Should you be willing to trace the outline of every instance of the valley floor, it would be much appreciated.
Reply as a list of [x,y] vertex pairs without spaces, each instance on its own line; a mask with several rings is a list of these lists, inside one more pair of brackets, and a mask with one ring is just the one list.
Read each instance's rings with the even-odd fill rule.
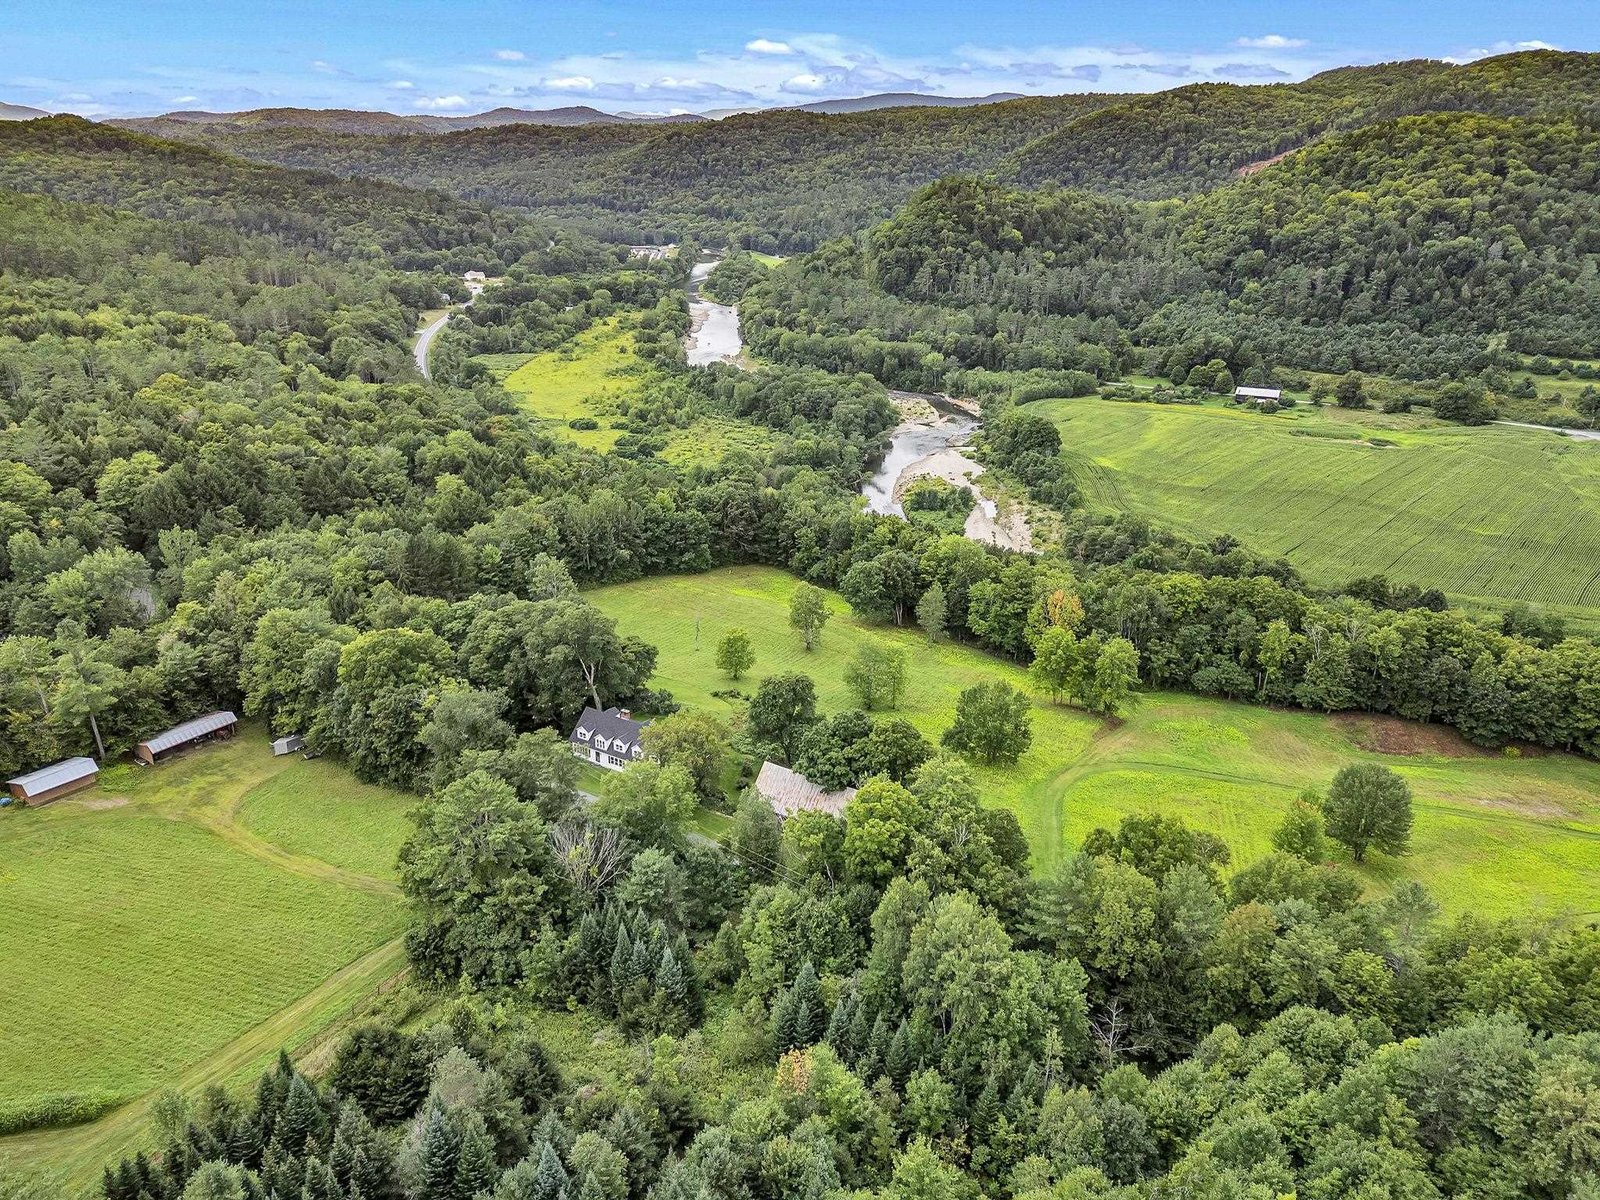
[[[1412,853],[1401,860],[1374,856],[1358,871],[1375,892],[1412,878],[1425,883],[1447,911],[1507,915],[1538,910],[1553,914],[1591,911],[1600,895],[1600,764],[1571,755],[1530,752],[1513,757],[1470,746],[1447,729],[1378,717],[1282,711],[1177,693],[1146,693],[1123,719],[1105,723],[1080,710],[1035,702],[1032,747],[1014,768],[978,771],[985,798],[1014,810],[1033,848],[1035,869],[1050,870],[1095,826],[1110,826],[1126,814],[1158,810],[1224,836],[1239,867],[1267,853],[1272,830],[1303,788],[1325,786],[1341,766],[1358,761],[1381,761],[1406,777],[1415,791],[1417,816]],[[797,580],[772,568],[731,568],[697,576],[660,578],[595,590],[589,597],[629,632],[660,647],[655,685],[669,690],[680,704],[731,717],[735,707],[712,693],[733,687],[750,693],[763,675],[800,670],[815,678],[820,706],[830,712],[852,703],[843,675],[857,646],[871,640],[892,643],[910,651],[908,696],[899,712],[934,742],[951,722],[960,690],[995,676],[1026,687],[1023,669],[959,643],[928,644],[919,631],[861,624],[838,597],[818,649],[808,654],[787,626],[787,604]],[[714,668],[714,646],[735,626],[751,633],[757,661],[745,679],[733,684]]]

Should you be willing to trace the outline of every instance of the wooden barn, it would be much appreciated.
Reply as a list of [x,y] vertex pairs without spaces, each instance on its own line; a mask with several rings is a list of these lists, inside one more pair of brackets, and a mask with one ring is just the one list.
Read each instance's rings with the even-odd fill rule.
[[220,740],[231,737],[237,729],[237,717],[232,711],[215,711],[182,723],[141,742],[135,747],[134,755],[137,760],[148,765],[153,765],[180,749],[203,741]]
[[87,757],[76,757],[55,763],[7,781],[10,799],[32,806],[39,806],[94,785],[97,781],[98,767],[94,759]]

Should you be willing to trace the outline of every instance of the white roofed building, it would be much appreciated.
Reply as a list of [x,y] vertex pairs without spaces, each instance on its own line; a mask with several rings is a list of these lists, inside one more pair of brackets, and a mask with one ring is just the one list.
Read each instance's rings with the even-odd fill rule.
[[87,757],[74,757],[50,765],[7,781],[10,799],[34,806],[45,804],[69,794],[92,786],[97,782],[98,766],[94,759]]
[[779,817],[786,818],[802,811],[824,812],[836,818],[841,817],[846,806],[856,795],[857,789],[850,787],[829,791],[798,772],[770,761],[764,761],[755,783],[756,791]]

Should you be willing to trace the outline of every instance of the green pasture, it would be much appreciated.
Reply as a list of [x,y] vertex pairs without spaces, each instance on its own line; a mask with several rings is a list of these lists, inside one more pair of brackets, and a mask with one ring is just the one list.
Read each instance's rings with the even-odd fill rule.
[[[634,391],[649,368],[637,356],[633,334],[621,326],[620,318],[614,317],[599,322],[558,349],[530,356],[494,355],[483,360],[529,413],[540,420],[547,430],[594,449],[609,450],[621,433],[608,425],[619,416],[618,400]],[[567,422],[580,417],[595,418],[602,428],[591,430],[572,430]]]
[[[1271,832],[1302,788],[1324,786],[1340,766],[1356,761],[1381,761],[1403,774],[1416,790],[1417,812],[1413,854],[1399,860],[1376,858],[1360,871],[1375,892],[1412,878],[1424,881],[1448,910],[1503,915],[1536,909],[1577,912],[1600,909],[1600,763],[1560,754],[1509,757],[1472,748],[1446,730],[1388,719],[1282,711],[1179,694],[1141,695],[1134,710],[1115,723],[1036,700],[1033,746],[1014,768],[978,771],[986,799],[1014,810],[1031,843],[1036,869],[1049,870],[1092,829],[1141,811],[1165,811],[1226,838],[1240,867],[1268,852]],[[862,624],[837,597],[818,649],[808,654],[786,622],[795,579],[767,568],[731,568],[699,576],[659,578],[598,589],[589,597],[630,632],[655,644],[661,653],[655,682],[682,704],[735,718],[741,706],[711,694],[734,687],[750,693],[763,675],[800,669],[816,680],[821,705],[830,712],[852,703],[842,676],[856,646],[876,640],[910,651],[908,698],[900,711],[934,741],[950,723],[960,690],[996,676],[1025,686],[1022,669],[961,644],[928,645],[919,632]],[[748,677],[733,685],[714,666],[716,641],[735,626],[750,632],[757,660]]]
[[1593,616],[1600,603],[1600,443],[1581,443],[1554,434],[1496,426],[1469,428],[1398,416],[1301,407],[1268,416],[1227,407],[1167,405],[1078,399],[1045,401],[1029,407],[1058,424],[1067,458],[1088,503],[1098,508],[1139,513],[1203,537],[1228,532],[1259,551],[1286,556],[1317,583],[1332,585],[1370,574],[1441,589],[1454,597],[1499,608],[1517,600]]
[[[402,903],[390,876],[406,798],[362,785],[331,763],[272,757],[263,732],[249,727],[232,741],[192,751],[153,769],[112,766],[95,788],[41,809],[12,808],[0,814],[0,898],[11,918],[0,926],[0,1086],[0,1109],[17,1109],[42,1096],[73,1094],[131,1103],[89,1126],[0,1137],[0,1157],[47,1169],[83,1166],[87,1147],[114,1152],[139,1133],[150,1097],[179,1079],[234,1083],[340,1014],[360,991],[402,967],[394,942],[403,927]],[[309,819],[296,823],[296,803]]]
[[330,759],[299,763],[255,787],[245,797],[238,816],[242,824],[252,832],[287,851],[376,878],[396,880],[396,852],[411,830],[409,816],[418,798],[360,782]]

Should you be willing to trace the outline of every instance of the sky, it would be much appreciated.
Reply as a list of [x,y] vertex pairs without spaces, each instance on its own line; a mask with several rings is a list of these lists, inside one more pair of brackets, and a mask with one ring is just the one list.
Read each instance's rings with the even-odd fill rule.
[[585,104],[609,111],[674,112],[780,105],[888,91],[912,91],[953,96],[1156,90],[1202,81],[1287,83],[1335,66],[1424,57],[1464,61],[1527,47],[1600,50],[1600,0],[878,0],[814,0],[803,4],[756,0],[430,0],[0,0],[0,101],[91,116],[146,115],[177,109],[233,110],[277,106],[374,109],[406,113],[466,114],[500,106],[539,108]]

